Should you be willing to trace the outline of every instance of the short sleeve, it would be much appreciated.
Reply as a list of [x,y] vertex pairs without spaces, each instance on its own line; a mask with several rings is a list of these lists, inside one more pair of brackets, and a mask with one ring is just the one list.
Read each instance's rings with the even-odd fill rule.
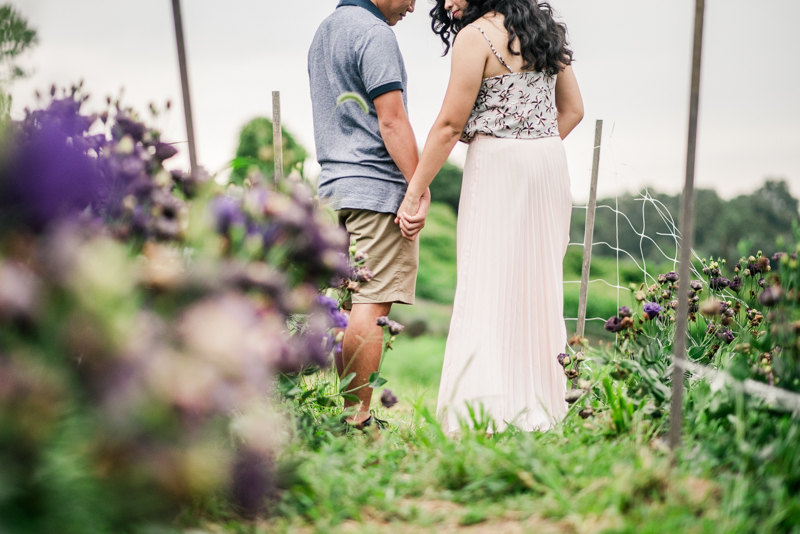
[[372,100],[383,94],[395,90],[404,91],[403,80],[404,64],[394,32],[386,25],[375,25],[362,36],[356,48],[359,69],[361,77],[369,97]]

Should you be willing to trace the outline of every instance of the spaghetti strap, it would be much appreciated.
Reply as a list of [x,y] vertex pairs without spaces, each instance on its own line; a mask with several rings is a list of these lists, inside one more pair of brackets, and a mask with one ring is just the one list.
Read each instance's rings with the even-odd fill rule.
[[497,51],[494,47],[489,38],[482,29],[478,26],[470,22],[469,26],[472,26],[479,30],[486,40],[494,54],[503,66],[509,70],[513,74],[514,72],[506,63],[502,57]]

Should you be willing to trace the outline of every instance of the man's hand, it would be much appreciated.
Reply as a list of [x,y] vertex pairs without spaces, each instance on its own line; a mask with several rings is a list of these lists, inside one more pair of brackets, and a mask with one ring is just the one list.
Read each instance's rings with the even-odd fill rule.
[[419,233],[424,227],[431,200],[430,190],[428,188],[421,197],[415,198],[413,194],[407,193],[397,213],[395,223],[399,224],[403,237],[409,240],[414,241]]

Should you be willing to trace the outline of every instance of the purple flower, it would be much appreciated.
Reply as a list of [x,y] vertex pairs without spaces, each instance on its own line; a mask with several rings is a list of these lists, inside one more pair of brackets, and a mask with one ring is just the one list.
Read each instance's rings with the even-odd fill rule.
[[120,139],[126,135],[128,135],[136,142],[142,141],[147,128],[142,124],[124,116],[118,116],[115,121],[116,123],[112,129],[112,133],[115,139]]
[[237,451],[233,469],[233,477],[231,493],[235,503],[239,506],[246,517],[255,517],[262,511],[268,499],[275,491],[274,470],[273,462],[263,454],[243,447]]
[[732,290],[738,293],[742,288],[743,286],[743,282],[740,276],[739,275],[735,275],[731,281],[729,287]]
[[390,319],[386,316],[382,316],[377,318],[377,325],[382,327],[387,326],[390,324]]
[[781,301],[783,294],[783,288],[779,285],[775,285],[765,289],[761,293],[758,298],[759,301],[762,305],[770,307],[777,305]]
[[557,356],[557,360],[559,364],[563,367],[565,367],[571,363],[571,358],[568,354],[564,353],[562,353]]
[[404,326],[401,324],[395,321],[389,321],[388,327],[389,331],[389,333],[393,336],[395,336],[399,334],[404,330]]
[[632,313],[631,309],[627,306],[621,306],[618,311],[618,315],[620,318],[631,317]]
[[780,262],[780,261],[783,256],[787,256],[785,252],[777,252],[773,255],[772,260],[772,261],[777,263]]
[[652,302],[646,302],[643,307],[644,311],[647,316],[646,318],[650,320],[655,319],[663,309],[659,304]]
[[735,337],[733,333],[730,329],[721,329],[716,332],[716,336],[718,339],[727,343],[731,343]]
[[616,333],[620,332],[625,329],[621,324],[622,324],[621,318],[614,316],[607,320],[604,327],[606,331],[613,332],[611,333]]
[[727,288],[730,284],[730,280],[724,277],[716,277],[709,280],[709,285],[711,289],[716,290],[721,290]]
[[223,235],[227,235],[231,227],[237,225],[243,225],[245,222],[245,217],[241,210],[239,202],[232,198],[221,196],[213,199],[210,204],[210,208],[215,218],[217,232]]
[[690,284],[691,289],[698,291],[702,290],[703,286],[703,285],[702,281],[698,280],[692,280]]
[[365,267],[360,267],[353,272],[352,278],[356,281],[360,283],[367,283],[374,279],[374,273],[369,269]]
[[391,390],[387,389],[384,389],[381,396],[380,400],[383,406],[388,409],[392,407],[397,404],[398,398],[393,394]]
[[338,302],[334,299],[320,294],[316,299],[317,304],[324,309],[330,321],[330,324],[335,328],[346,328],[349,320],[348,316],[339,310]]
[[0,168],[0,222],[21,223],[37,231],[42,230],[59,219],[73,218],[100,198],[103,191],[101,179],[94,161],[70,143],[65,132],[52,122],[43,125],[40,129],[31,131],[10,150],[11,160],[7,168]]
[[155,145],[155,149],[154,156],[157,160],[162,161],[166,160],[174,156],[178,153],[177,149],[172,146],[173,145],[166,143],[160,142]]
[[679,277],[677,273],[673,271],[669,272],[665,275],[667,281],[672,282],[677,282]]

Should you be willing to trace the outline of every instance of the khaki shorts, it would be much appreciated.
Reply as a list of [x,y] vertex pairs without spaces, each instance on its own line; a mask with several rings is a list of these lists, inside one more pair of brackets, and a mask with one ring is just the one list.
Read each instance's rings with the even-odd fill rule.
[[340,223],[357,242],[357,249],[369,255],[364,265],[374,273],[374,279],[361,285],[361,290],[352,297],[353,303],[391,303],[414,304],[416,283],[419,260],[419,239],[412,241],[403,238],[399,226],[394,223],[395,215],[355,209],[344,209],[336,212]]

